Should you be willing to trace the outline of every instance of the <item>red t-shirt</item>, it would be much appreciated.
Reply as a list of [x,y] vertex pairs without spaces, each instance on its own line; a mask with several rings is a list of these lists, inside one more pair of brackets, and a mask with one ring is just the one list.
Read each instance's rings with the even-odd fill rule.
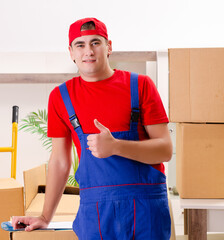
[[[110,78],[95,82],[87,82],[80,77],[76,77],[66,82],[66,85],[74,108],[84,133],[99,133],[99,130],[95,126],[93,122],[95,118],[112,132],[122,131],[126,131],[130,129],[131,104],[130,85],[130,72],[116,70]],[[139,137],[140,141],[149,138],[143,126],[162,123],[167,123],[168,119],[158,92],[152,80],[147,76],[143,75],[139,75],[138,81],[140,116],[138,127]],[[48,137],[65,137],[71,134],[76,147],[80,158],[81,148],[80,143],[77,135],[69,121],[69,117],[60,93],[59,87],[56,87],[50,94],[48,106]],[[152,166],[164,173],[164,164],[157,164]]]

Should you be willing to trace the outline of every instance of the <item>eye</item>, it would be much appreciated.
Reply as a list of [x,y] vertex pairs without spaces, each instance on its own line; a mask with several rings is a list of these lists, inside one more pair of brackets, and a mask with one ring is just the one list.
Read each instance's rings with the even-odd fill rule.
[[84,44],[79,44],[75,46],[78,48],[80,48],[84,47]]
[[92,44],[93,46],[98,45],[101,43],[97,41],[94,41]]

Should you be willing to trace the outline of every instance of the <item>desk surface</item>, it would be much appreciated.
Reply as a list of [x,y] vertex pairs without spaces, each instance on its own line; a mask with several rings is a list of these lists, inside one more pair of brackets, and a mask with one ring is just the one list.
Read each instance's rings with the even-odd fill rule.
[[224,199],[181,199],[180,197],[180,207],[186,209],[224,209]]

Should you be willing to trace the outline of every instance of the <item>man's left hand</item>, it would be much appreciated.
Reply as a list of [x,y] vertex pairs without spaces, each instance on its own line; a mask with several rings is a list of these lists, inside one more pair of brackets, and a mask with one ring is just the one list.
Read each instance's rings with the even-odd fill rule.
[[96,134],[90,134],[87,138],[88,141],[87,144],[89,147],[89,149],[95,157],[100,158],[105,158],[109,157],[114,154],[114,148],[117,141],[112,135],[109,129],[107,128],[95,119],[94,122],[95,125],[98,130],[99,128],[100,133]]

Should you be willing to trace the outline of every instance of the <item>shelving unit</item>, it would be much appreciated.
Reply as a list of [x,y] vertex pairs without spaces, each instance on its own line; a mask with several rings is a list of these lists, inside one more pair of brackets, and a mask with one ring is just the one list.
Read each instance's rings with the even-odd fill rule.
[[[1,73],[0,76],[0,83],[54,83],[61,83],[76,76],[78,76],[78,73]],[[155,51],[148,51],[142,52],[132,51],[126,52],[114,51],[110,57],[110,62],[112,63],[125,62],[145,62],[145,63],[154,61],[155,63],[157,60],[157,52]]]

